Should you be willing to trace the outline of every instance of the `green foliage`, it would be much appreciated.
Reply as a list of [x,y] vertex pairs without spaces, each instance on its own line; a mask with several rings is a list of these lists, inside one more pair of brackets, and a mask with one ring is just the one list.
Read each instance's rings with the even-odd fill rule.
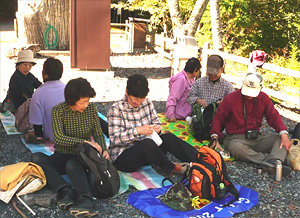
[[[295,46],[300,50],[300,27],[299,23],[300,19],[300,5],[298,0],[263,0],[259,1],[243,0],[224,0],[220,2],[222,30],[224,36],[224,44],[228,50],[239,50],[241,54],[248,55],[252,50],[261,49],[271,55],[277,54],[281,56],[288,57],[291,51],[291,46]],[[296,59],[300,60],[300,55],[298,54]]]
[[163,29],[164,25],[171,26],[171,21],[169,15],[168,4],[167,0],[123,0],[123,8],[131,11],[138,10],[146,12],[149,12],[151,16],[150,19],[152,23],[152,26],[158,29]]

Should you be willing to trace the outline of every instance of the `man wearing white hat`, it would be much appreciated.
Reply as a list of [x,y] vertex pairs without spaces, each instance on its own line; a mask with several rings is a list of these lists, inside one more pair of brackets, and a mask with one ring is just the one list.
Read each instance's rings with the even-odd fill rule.
[[11,98],[16,109],[25,102],[27,98],[31,98],[35,88],[36,90],[42,83],[31,73],[30,72],[31,68],[36,64],[33,57],[33,52],[30,50],[21,50],[18,54],[18,58],[16,64],[16,70],[10,79],[9,86],[9,97]]
[[[268,172],[273,173],[275,172],[275,164],[276,160],[285,161],[287,156],[287,152],[291,146],[291,142],[288,136],[287,128],[283,122],[280,115],[274,106],[268,95],[261,91],[263,82],[263,78],[260,74],[254,73],[248,73],[244,80],[242,88],[226,96],[221,104],[214,117],[212,124],[211,137],[216,144],[216,148],[223,150],[218,141],[218,137],[223,138],[224,136],[221,131],[224,126],[227,134],[224,139],[224,146],[235,158],[243,161],[261,164]],[[269,125],[275,129],[278,134],[276,136],[275,134],[262,137],[259,132],[262,125],[262,118],[265,117]],[[282,175],[286,176],[290,174],[292,170],[288,167],[283,165],[282,171]]]

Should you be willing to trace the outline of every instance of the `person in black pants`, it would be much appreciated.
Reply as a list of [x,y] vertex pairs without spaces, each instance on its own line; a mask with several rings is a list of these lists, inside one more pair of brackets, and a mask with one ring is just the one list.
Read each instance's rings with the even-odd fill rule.
[[[132,172],[137,170],[143,166],[153,164],[161,168],[161,170],[171,174],[175,173],[182,174],[187,170],[189,164],[185,162],[193,162],[196,158],[197,150],[193,147],[171,133],[161,134],[161,126],[154,107],[153,103],[146,97],[149,91],[147,78],[142,75],[136,74],[128,77],[125,97],[119,101],[112,105],[108,113],[108,124],[110,144],[109,149],[109,153],[114,165],[118,170],[126,172]],[[158,145],[150,138],[148,137],[156,133],[160,134],[162,143]],[[175,163],[169,160],[166,156],[167,151],[184,163]]]
[[[70,214],[76,217],[88,216],[89,217],[97,215],[99,213],[92,198],[91,190],[86,173],[77,156],[78,149],[77,146],[80,143],[87,143],[96,148],[105,159],[110,159],[106,146],[98,115],[97,109],[95,105],[89,102],[90,98],[95,96],[95,92],[88,81],[82,78],[78,78],[69,81],[65,88],[64,94],[65,96],[65,102],[59,104],[53,107],[51,116],[52,120],[53,137],[55,144],[55,151],[53,155],[49,156],[42,153],[36,153],[32,155],[32,161],[41,166],[45,173],[48,185],[58,194],[58,208],[65,210],[69,210]],[[67,174],[71,181],[74,189],[62,178],[61,174]],[[95,142],[90,142],[92,136]]]

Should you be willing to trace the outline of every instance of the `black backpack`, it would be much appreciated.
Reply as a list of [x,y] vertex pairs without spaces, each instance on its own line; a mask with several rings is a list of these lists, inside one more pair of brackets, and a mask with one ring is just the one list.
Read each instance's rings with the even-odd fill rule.
[[192,108],[192,116],[193,116],[191,124],[191,129],[195,138],[199,141],[211,139],[210,138],[211,123],[212,121],[218,106],[217,102],[209,104],[204,110],[202,106],[198,104],[194,104]]
[[199,150],[196,161],[190,163],[190,168],[187,174],[182,177],[182,181],[193,195],[201,198],[208,199],[223,199],[228,192],[234,195],[235,199],[232,200],[224,205],[224,207],[228,206],[239,198],[239,192],[232,183],[229,177],[227,172],[227,168],[225,162],[220,154],[216,151],[206,146],[202,146]]
[[113,196],[119,191],[120,185],[120,178],[117,170],[110,161],[101,156],[97,150],[88,143],[82,143],[78,145],[79,158],[86,170],[89,182],[93,196],[99,199],[108,198]]
[[288,132],[292,135],[291,138],[294,139],[299,139],[300,141],[300,123],[297,123],[293,130]]

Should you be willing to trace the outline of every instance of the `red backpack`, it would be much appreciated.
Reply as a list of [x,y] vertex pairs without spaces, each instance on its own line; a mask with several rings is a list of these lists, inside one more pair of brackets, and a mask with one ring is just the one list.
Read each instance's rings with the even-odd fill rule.
[[235,196],[235,199],[231,201],[222,207],[225,207],[239,199],[239,193],[235,187],[232,183],[229,177],[227,172],[227,168],[222,156],[216,151],[206,146],[202,146],[199,151],[197,155],[197,161],[192,163],[189,171],[187,176],[183,177],[182,182],[187,185],[187,187],[191,192],[194,196],[198,196],[205,199],[222,199],[229,192]]

